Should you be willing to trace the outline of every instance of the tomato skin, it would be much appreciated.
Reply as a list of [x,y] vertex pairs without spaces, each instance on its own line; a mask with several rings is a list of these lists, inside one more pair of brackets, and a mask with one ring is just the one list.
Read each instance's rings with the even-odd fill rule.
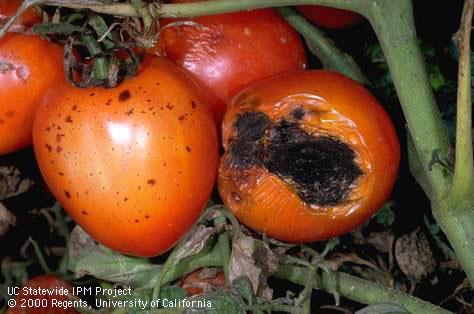
[[[61,48],[38,37],[11,33],[0,39],[0,96],[2,103],[0,110],[0,155],[10,153],[25,147],[31,144],[31,131],[35,109],[44,94],[52,84],[63,77],[62,60],[62,53]],[[21,4],[21,0],[0,0],[0,22],[5,20],[12,16]],[[30,27],[41,20],[38,14],[32,9],[26,11],[15,23],[13,27]]]
[[[72,286],[67,282],[55,276],[49,275],[43,275],[34,277],[24,284],[22,288],[20,288],[19,293],[15,298],[16,306],[8,309],[6,313],[9,314],[48,314],[52,313],[63,314],[74,314],[79,313],[73,308],[65,308],[51,306],[53,300],[57,300],[59,302],[65,302],[69,300],[68,296],[57,293],[53,295],[37,295],[25,294],[23,290],[24,288],[31,289],[36,292],[39,289],[48,289],[52,290],[64,288],[68,290],[68,295],[72,295]],[[22,304],[26,306],[27,302],[21,300],[46,300],[44,302],[48,306],[34,307],[21,307]]]
[[[257,231],[283,241],[294,242],[311,242],[327,239],[349,232],[371,217],[383,204],[388,197],[396,179],[400,157],[399,145],[396,133],[389,117],[374,97],[363,87],[354,81],[338,73],[327,71],[304,71],[297,73],[284,75],[258,83],[243,91],[235,97],[224,119],[222,132],[225,152],[221,159],[218,179],[219,191],[224,203],[242,223]],[[353,151],[362,175],[358,177],[347,196],[336,204],[316,206],[303,201],[292,185],[263,166],[255,165],[242,170],[238,168],[232,154],[236,151],[234,144],[238,137],[236,120],[246,112],[258,112],[265,113],[274,125],[283,119],[291,119],[295,108],[301,108],[302,112],[298,126],[314,136],[329,135],[344,141]],[[271,130],[266,128],[267,138]],[[263,151],[260,155],[266,156],[267,152]],[[322,172],[326,171],[323,165]]]
[[303,5],[301,6],[297,6],[296,8],[303,16],[316,25],[330,29],[341,29],[348,28],[357,24],[363,20],[363,17],[360,15],[351,11],[344,10],[321,6]]
[[202,93],[185,71],[165,59],[156,57],[144,62],[138,76],[127,80],[114,89],[93,88],[77,89],[65,83],[48,92],[37,113],[34,126],[34,147],[40,169],[46,182],[55,196],[78,224],[95,239],[116,251],[136,256],[156,256],[167,250],[175,244],[199,217],[209,197],[215,180],[218,156],[217,136],[212,114]]
[[[159,45],[156,49],[169,59],[193,73],[203,85],[208,87],[209,91],[215,95],[217,99],[214,105],[214,110],[218,123],[222,120],[227,104],[233,96],[243,88],[257,81],[282,73],[304,69],[307,64],[303,43],[294,29],[280,16],[272,8],[253,11],[198,17],[191,19],[162,19],[162,27],[180,21],[192,21],[202,26],[176,25],[162,29]],[[190,2],[188,1],[173,1],[177,2]]]
[[224,287],[226,284],[225,275],[223,271],[218,271],[215,275],[209,276],[204,272],[204,269],[199,269],[187,275],[181,282],[179,287],[183,288],[189,296],[199,295],[205,292],[205,287]]
[[62,49],[58,46],[48,42],[36,36],[31,36],[16,34],[8,34],[0,40],[0,96],[2,103],[0,110],[0,155],[6,154],[28,146],[31,142],[31,131],[35,109],[48,89],[64,77],[62,66]]

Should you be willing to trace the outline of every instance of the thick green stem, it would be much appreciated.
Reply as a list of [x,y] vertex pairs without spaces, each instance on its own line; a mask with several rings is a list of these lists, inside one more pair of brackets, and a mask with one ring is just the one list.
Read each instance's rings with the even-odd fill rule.
[[369,84],[369,82],[351,56],[342,51],[320,30],[305,19],[294,10],[286,7],[278,8],[279,13],[286,19],[288,23],[294,27],[305,39],[309,49],[322,63],[324,68],[337,71],[363,84]]
[[[452,177],[440,163],[432,165],[433,152],[438,152],[438,156],[443,161],[448,160],[450,146],[447,135],[442,123],[426,73],[421,52],[417,44],[412,11],[412,5],[410,0],[399,0],[395,1],[373,0],[372,5],[367,7],[365,12],[377,34],[385,54],[406,119],[415,151],[411,155],[419,158],[415,164],[419,174],[423,173],[423,186],[430,199],[434,216],[451,243],[471,283],[474,284],[474,193],[472,184],[465,186],[463,194],[450,193]],[[470,133],[470,115],[464,115],[467,108],[462,108],[461,127],[465,128],[469,125],[469,129],[464,132]],[[462,150],[471,149],[466,147],[465,139],[461,139]],[[472,176],[472,168],[470,169],[467,176]],[[470,153],[463,150],[461,155]],[[469,163],[472,167],[472,155]],[[470,107],[470,102],[467,106],[464,102],[463,106]]]
[[459,260],[469,280],[472,287],[474,287],[474,208],[474,194],[471,194],[471,196],[459,201],[449,199],[433,207],[433,214],[436,220],[447,237],[451,245],[454,249]]
[[[450,312],[432,304],[412,296],[390,288],[385,287],[381,285],[340,272],[335,273],[337,286],[337,290],[340,295],[363,304],[395,303],[406,308],[409,312],[420,314],[426,313],[433,314],[446,314]],[[309,268],[291,265],[280,265],[276,273],[276,277],[294,282],[303,285],[307,284],[307,279],[311,274]],[[323,272],[321,277],[317,281],[313,281],[315,289],[330,290],[332,285],[331,280],[328,274]]]
[[471,51],[470,40],[472,25],[473,6],[474,0],[465,0],[464,11],[461,22],[461,27],[456,37],[459,45],[459,61],[457,107],[456,140],[455,169],[452,188],[450,194],[455,194],[454,197],[462,197],[473,193],[474,181],[473,151],[472,140],[472,113],[471,90]]
[[450,146],[446,130],[443,125],[427,75],[422,54],[417,42],[413,14],[412,4],[410,0],[387,1],[383,0],[374,0],[364,8],[365,14],[369,19],[378,37],[386,57],[399,99],[405,115],[412,140],[429,186],[427,193],[431,200],[440,199],[446,192],[450,184],[450,177],[441,165],[435,165],[431,168],[433,152],[438,151],[440,158],[448,159]]
[[[214,0],[192,3],[174,4],[162,4],[153,8],[152,12],[154,16],[165,17],[184,17],[208,15],[269,7],[275,7],[311,4],[318,5],[323,5],[337,8],[358,11],[360,0],[257,0],[242,0],[238,1],[232,0]],[[87,8],[99,13],[122,16],[138,16],[136,9],[130,4],[125,3],[105,4],[99,1],[69,0],[39,0],[39,2],[47,5],[69,7],[67,8],[82,9]]]
[[460,48],[457,111],[456,150],[455,172],[452,187],[449,194],[438,204],[433,204],[433,212],[435,217],[455,250],[472,286],[474,287],[474,174],[473,166],[472,137],[471,129],[472,123],[471,84],[470,55],[470,41],[474,0],[466,0],[458,38]]

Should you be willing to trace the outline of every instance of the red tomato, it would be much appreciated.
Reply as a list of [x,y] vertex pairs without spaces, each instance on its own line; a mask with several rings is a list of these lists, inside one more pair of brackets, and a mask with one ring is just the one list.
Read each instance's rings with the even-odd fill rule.
[[[62,60],[62,52],[61,48],[38,37],[16,34],[8,34],[0,40],[0,97],[2,101],[0,108],[0,155],[12,152],[25,147],[31,143],[31,131],[35,108],[39,103],[44,94],[52,84],[63,77]],[[21,1],[0,0],[0,21],[7,19],[18,9]],[[40,20],[34,11],[30,10],[21,16],[19,23],[26,26],[30,26]]]
[[[54,300],[55,304],[64,303],[71,300],[68,296],[72,294],[72,285],[57,277],[48,275],[34,277],[30,280],[19,290],[19,294],[15,297],[16,305],[8,309],[6,314],[49,314],[53,313],[60,314],[74,314],[78,313],[74,308],[70,307],[65,308],[63,307],[52,306]],[[47,289],[52,292],[52,295],[33,295],[33,293],[37,293],[41,289]],[[67,290],[68,295],[65,295],[65,290]]]
[[39,166],[46,182],[55,196],[78,224],[95,239],[114,250],[128,254],[143,256],[155,256],[171,248],[197,220],[210,195],[215,180],[218,155],[217,137],[212,114],[201,91],[183,70],[163,58],[155,58],[144,61],[138,76],[127,80],[114,89],[97,88],[77,89],[64,82],[48,92],[38,110],[34,125],[34,147]]
[[[21,0],[0,0],[0,24],[8,19],[15,14],[22,2]],[[41,21],[39,14],[33,9],[29,9],[21,15],[19,19],[15,23],[15,25],[21,25],[26,27],[30,27],[37,23]]]
[[363,17],[360,15],[351,11],[337,9],[328,7],[320,6],[302,5],[304,6],[297,6],[296,9],[305,17],[310,21],[315,24],[319,26],[331,29],[341,29],[350,27],[355,25],[363,20]]
[[390,119],[378,102],[365,88],[347,77],[330,71],[302,71],[261,82],[245,90],[234,99],[224,119],[223,126],[223,142],[225,153],[221,160],[219,171],[219,192],[226,206],[231,209],[239,220],[251,228],[280,240],[292,242],[310,242],[331,238],[350,231],[371,217],[382,205],[389,195],[396,178],[399,164],[399,145],[395,131]]
[[62,64],[62,49],[58,46],[50,43],[36,36],[31,36],[16,34],[8,34],[0,40],[0,96],[2,103],[0,110],[0,155],[12,152],[25,147],[31,144],[31,131],[35,109],[48,89],[59,81],[64,79]]
[[[306,58],[303,44],[298,34],[284,19],[271,9],[265,9],[253,11],[200,17],[190,19],[162,19],[163,28],[160,37],[159,46],[155,49],[171,60],[193,73],[217,98],[213,108],[218,122],[220,122],[230,98],[243,88],[255,82],[272,76],[281,73],[299,70],[306,68]],[[197,25],[181,24],[186,21]],[[173,1],[177,2],[190,2],[188,1]],[[180,22],[174,26],[170,24]]]
[[218,287],[225,287],[226,283],[224,272],[220,271],[214,273],[210,272],[206,269],[198,269],[185,277],[181,282],[180,285],[181,288],[185,289],[188,295],[199,295],[209,290],[214,289]]

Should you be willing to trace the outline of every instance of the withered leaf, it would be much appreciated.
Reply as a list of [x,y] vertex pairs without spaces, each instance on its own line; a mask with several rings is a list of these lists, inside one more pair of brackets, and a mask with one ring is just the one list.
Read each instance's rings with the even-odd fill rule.
[[16,222],[16,218],[14,214],[12,214],[0,201],[0,236],[2,236],[9,230],[11,226],[14,226]]
[[33,184],[32,180],[26,179],[21,179],[20,175],[21,175],[19,170],[13,167],[0,167],[0,200],[2,200],[18,195],[27,191]]
[[251,284],[252,288],[254,294],[270,300],[272,299],[272,291],[267,284],[267,279],[277,268],[278,264],[278,260],[266,243],[240,233],[239,235],[235,236],[232,245],[232,252],[230,257],[229,272],[230,281],[233,282],[240,277],[244,276],[248,278]]

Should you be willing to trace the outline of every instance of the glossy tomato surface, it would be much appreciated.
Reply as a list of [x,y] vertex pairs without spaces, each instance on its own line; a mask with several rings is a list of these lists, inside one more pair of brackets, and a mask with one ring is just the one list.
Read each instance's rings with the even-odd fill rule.
[[[265,9],[252,11],[218,15],[198,17],[191,19],[165,19],[161,20],[163,28],[160,35],[160,42],[155,51],[159,51],[166,57],[193,73],[203,85],[207,86],[210,92],[215,95],[217,100],[214,105],[214,109],[218,122],[222,120],[228,101],[243,88],[255,82],[272,76],[281,73],[299,70],[306,67],[306,58],[303,44],[298,34],[287,22],[272,9]],[[188,1],[174,1],[178,2],[190,2]]]
[[0,155],[12,152],[25,147],[31,144],[32,125],[35,111],[47,90],[59,81],[64,80],[62,64],[62,49],[58,46],[44,40],[37,36],[31,36],[16,34],[8,34],[0,40],[0,97],[2,104],[0,108]]
[[302,6],[298,6],[296,7],[299,12],[310,21],[315,24],[319,26],[331,29],[340,29],[347,28],[353,26],[357,24],[363,20],[362,16],[356,13],[350,11],[327,7],[319,6],[304,5]]
[[41,171],[51,191],[77,223],[96,240],[113,249],[127,254],[143,256],[155,256],[167,250],[176,243],[198,218],[209,197],[215,180],[218,155],[216,131],[212,114],[201,91],[184,70],[163,58],[153,58],[145,61],[138,75],[111,89],[96,88],[76,89],[65,83],[50,91],[46,96],[37,113],[34,126],[34,148]]
[[[55,276],[47,275],[40,276],[37,276],[26,282],[24,286],[19,289],[19,293],[15,298],[16,305],[8,309],[6,313],[9,314],[49,314],[53,313],[60,314],[74,314],[79,313],[71,306],[65,308],[60,306],[54,306],[51,304],[64,304],[71,299],[63,292],[67,290],[69,295],[72,294],[72,286],[67,282]],[[51,293],[51,295],[38,295],[39,289],[48,289]]]
[[235,98],[224,119],[223,126],[223,142],[225,153],[221,160],[219,171],[219,192],[225,204],[232,210],[239,220],[251,228],[280,240],[292,242],[308,242],[326,239],[349,232],[371,217],[389,196],[397,175],[399,160],[399,143],[391,120],[377,101],[364,87],[342,75],[327,71],[303,71],[298,73],[285,75],[259,83],[245,90]]
[[[25,147],[31,143],[31,129],[35,109],[44,94],[54,82],[62,78],[62,53],[59,47],[37,37],[18,34],[8,34],[0,40],[0,96],[2,103],[0,110],[0,155],[12,152]],[[0,0],[0,22],[5,21],[13,15],[21,4],[20,0]],[[33,10],[27,10],[15,23],[12,30],[27,28],[40,21],[39,15]]]

